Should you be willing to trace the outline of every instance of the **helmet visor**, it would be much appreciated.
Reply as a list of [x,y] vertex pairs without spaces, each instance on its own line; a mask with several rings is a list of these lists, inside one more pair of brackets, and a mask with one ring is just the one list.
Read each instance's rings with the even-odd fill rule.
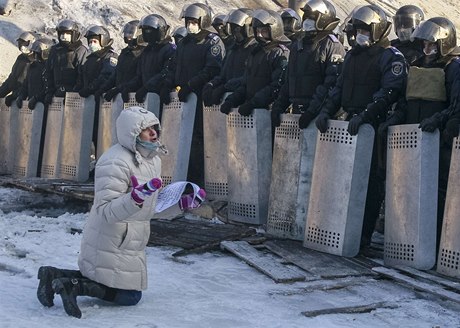
[[277,22],[275,17],[274,17],[268,12],[264,10],[260,9],[254,11],[253,18],[258,20],[264,25],[273,25]]
[[423,21],[414,31],[411,36],[411,40],[418,39],[424,40],[432,42],[436,42],[438,40],[447,38],[449,33],[447,29],[430,21]]
[[406,15],[397,15],[393,17],[393,18],[395,29],[406,28],[415,28],[420,22],[421,21],[415,17],[417,16],[413,15],[408,16]]

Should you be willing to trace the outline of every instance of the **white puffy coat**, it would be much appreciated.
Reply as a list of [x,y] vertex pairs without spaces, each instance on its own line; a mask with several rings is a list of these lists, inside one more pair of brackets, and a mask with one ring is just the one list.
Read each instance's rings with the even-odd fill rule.
[[150,234],[150,220],[153,216],[158,192],[145,200],[142,208],[136,205],[130,194],[132,188],[130,178],[133,175],[137,177],[140,185],[155,177],[160,177],[161,171],[161,160],[157,154],[150,159],[142,157],[136,149],[135,139],[142,130],[159,122],[155,115],[138,107],[132,107],[122,112],[117,120],[117,135],[119,143],[113,146],[102,155],[97,163],[95,171],[95,193],[94,202],[87,221],[84,227],[78,264],[81,272],[85,277],[110,287],[131,290],[145,290],[147,286],[147,276],[145,250]]

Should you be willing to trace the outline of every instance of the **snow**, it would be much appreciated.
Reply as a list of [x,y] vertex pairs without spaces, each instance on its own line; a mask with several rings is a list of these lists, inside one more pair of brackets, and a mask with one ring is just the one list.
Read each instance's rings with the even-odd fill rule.
[[[45,308],[36,300],[37,271],[40,266],[49,265],[70,269],[77,269],[76,265],[81,235],[69,233],[73,227],[82,229],[88,212],[69,213],[79,207],[56,196],[45,196],[15,189],[0,188],[0,327],[15,327],[168,327],[356,327],[460,327],[460,305],[421,295],[390,281],[366,279],[364,283],[338,290],[306,290],[308,283],[278,284],[228,253],[216,251],[174,259],[171,255],[179,249],[170,247],[147,247],[149,289],[144,292],[140,303],[132,307],[121,307],[93,298],[79,296],[78,301],[83,314],[82,320],[67,316],[57,294],[53,308]],[[317,309],[327,305],[341,306],[390,300],[400,306],[395,309],[379,309],[366,314],[348,314],[326,315],[309,318],[302,315],[302,311]],[[16,206],[20,208],[26,207],[24,211],[11,211]]]

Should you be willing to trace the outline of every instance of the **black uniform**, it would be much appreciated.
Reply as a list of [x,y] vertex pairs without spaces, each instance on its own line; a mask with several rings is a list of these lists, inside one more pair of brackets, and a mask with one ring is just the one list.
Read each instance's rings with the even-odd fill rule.
[[180,86],[179,97],[180,101],[184,101],[190,92],[194,92],[198,97],[196,113],[195,117],[188,173],[188,180],[196,183],[200,185],[204,183],[204,159],[203,136],[203,120],[201,92],[204,85],[220,73],[225,53],[225,48],[223,43],[217,34],[202,29],[198,34],[188,34],[177,47],[173,65],[168,79],[169,89],[172,86]]
[[46,92],[45,81],[44,77],[46,70],[46,62],[36,60],[30,64],[26,79],[21,88],[19,92],[19,96],[22,99],[29,99],[29,101],[34,103],[39,102],[44,102]]
[[12,104],[10,102],[17,98],[19,92],[26,79],[27,74],[30,64],[33,62],[34,58],[33,52],[29,54],[20,54],[13,65],[11,72],[6,80],[2,84],[0,87],[0,98],[3,98],[12,92],[11,96],[8,100],[8,106]]
[[391,46],[395,47],[396,48],[403,54],[406,59],[407,63],[410,65],[419,58],[424,55],[423,52],[422,47],[422,43],[421,41],[417,39],[413,41],[402,42],[398,39],[395,39],[391,41]]
[[[399,97],[404,91],[407,74],[407,69],[404,57],[397,49],[389,46],[389,40],[386,38],[368,48],[357,46],[350,50],[345,57],[341,73],[334,88],[329,92],[329,97],[322,111],[332,118],[341,106],[348,115],[348,120],[357,114],[366,123],[370,123],[376,130],[380,122],[385,120],[388,109]],[[362,233],[362,245],[369,245],[384,195],[384,177],[378,169],[378,148],[375,141],[373,149]]]
[[46,68],[46,90],[48,101],[50,102],[52,96],[63,97],[67,91],[71,92],[74,91],[78,78],[79,72],[79,68],[85,61],[89,50],[79,41],[67,45],[61,44],[59,43],[51,48]]

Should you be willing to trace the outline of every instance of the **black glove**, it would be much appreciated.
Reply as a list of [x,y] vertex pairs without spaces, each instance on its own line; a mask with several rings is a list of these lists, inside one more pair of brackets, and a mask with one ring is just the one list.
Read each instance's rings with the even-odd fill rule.
[[142,87],[136,91],[135,96],[136,102],[141,103],[143,103],[145,100],[146,96],[148,92],[148,90],[144,87]]
[[228,101],[225,101],[220,107],[220,111],[223,113],[227,115],[231,112],[232,108],[234,107],[232,103]]
[[447,121],[446,126],[443,132],[443,139],[447,141],[448,142],[452,142],[452,139],[458,137],[460,132],[460,126],[459,128],[460,122],[460,118],[452,118]]
[[4,98],[9,92],[9,91],[6,84],[2,84],[0,87],[0,98]]
[[49,93],[45,95],[44,102],[45,105],[49,105],[51,104],[53,99],[53,94],[51,93]]
[[316,119],[315,124],[318,129],[321,133],[325,133],[327,131],[328,127],[328,120],[330,119],[330,115],[324,112],[320,112]]
[[129,94],[129,90],[125,88],[123,88],[123,90],[121,92],[121,96],[124,103],[130,102],[129,101],[130,99]]
[[171,103],[171,95],[170,97],[171,88],[164,86],[163,86],[160,91],[160,95],[159,93],[161,103],[167,105]]
[[225,85],[221,85],[215,88],[214,89],[212,93],[212,103],[215,104],[220,104],[222,100],[222,98],[226,91]]
[[112,101],[113,98],[120,92],[119,88],[115,87],[114,87],[110,89],[104,94],[104,98],[107,102]]
[[196,76],[189,80],[188,85],[192,91],[197,92],[201,89],[202,89],[202,87],[206,81],[202,81],[204,80],[200,77]]
[[16,104],[19,109],[21,109],[23,105],[23,100],[21,96],[18,96],[16,100]]
[[207,107],[214,105],[214,103],[212,100],[213,88],[214,88],[212,83],[207,83],[203,88],[202,93],[202,97],[204,105],[205,106],[209,106]]
[[369,123],[378,122],[378,118],[381,117],[385,117],[388,107],[387,103],[383,100],[379,100],[371,103],[367,105],[366,109],[361,113],[362,119],[363,119],[365,123]]
[[38,101],[36,97],[31,97],[30,99],[29,97],[28,103],[28,107],[30,110],[34,110],[36,105]]
[[250,116],[253,112],[254,107],[251,103],[247,102],[239,106],[238,111],[241,116]]
[[442,125],[439,119],[434,115],[429,118],[423,119],[419,126],[420,129],[425,132],[433,132]]
[[88,97],[93,93],[91,89],[87,88],[84,88],[82,89],[78,92],[80,96],[81,97],[86,98]]
[[365,121],[361,115],[354,115],[349,122],[348,128],[347,130],[350,135],[353,136],[357,134],[361,125],[365,123]]
[[15,99],[16,99],[16,96],[12,94],[11,94],[5,97],[5,105],[8,107],[10,107]]
[[301,114],[299,121],[299,127],[300,129],[304,129],[308,127],[311,122],[313,121],[316,116],[316,115],[307,110]]
[[180,86],[180,89],[178,93],[178,97],[180,102],[186,102],[189,95],[192,91],[192,89],[187,85],[183,85],[185,86]]

